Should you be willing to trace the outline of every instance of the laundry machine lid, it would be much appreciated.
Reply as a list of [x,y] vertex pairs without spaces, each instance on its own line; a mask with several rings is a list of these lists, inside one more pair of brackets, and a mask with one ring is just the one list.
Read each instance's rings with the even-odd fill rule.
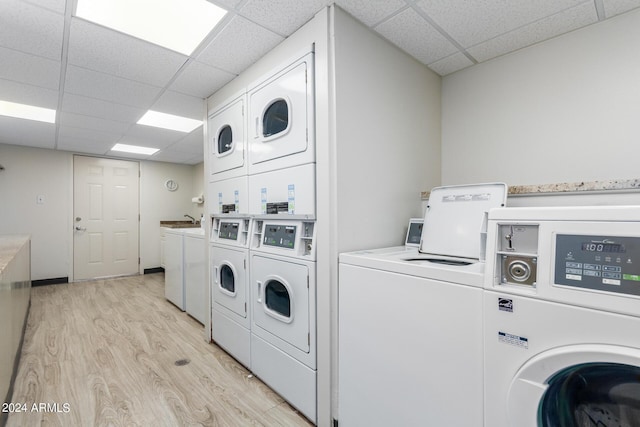
[[486,241],[486,223],[489,210],[493,208],[506,206],[507,186],[503,183],[485,183],[481,184],[435,187],[431,192],[425,216],[419,252],[463,258],[476,259],[481,259],[481,251]]

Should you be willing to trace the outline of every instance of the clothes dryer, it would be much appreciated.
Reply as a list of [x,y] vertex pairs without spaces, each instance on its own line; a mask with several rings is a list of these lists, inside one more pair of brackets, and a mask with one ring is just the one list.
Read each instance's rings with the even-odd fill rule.
[[245,214],[249,213],[249,185],[248,176],[244,176],[211,182],[208,184],[208,191],[209,203],[211,214],[219,215],[222,214]]
[[640,426],[640,340],[637,332],[640,327],[640,206],[600,207],[527,208],[498,209],[491,212],[489,219],[484,303],[485,389],[485,425],[495,427]]
[[225,102],[208,117],[207,128],[208,140],[209,162],[211,173],[211,179],[216,181],[246,175],[248,171],[247,148],[246,118],[245,114],[246,108],[246,93],[242,93]]
[[281,219],[261,217],[256,219],[250,249],[252,323],[251,328],[251,368],[253,372],[310,420],[316,423],[316,292],[315,225],[314,220],[300,219]]
[[273,72],[250,88],[248,92],[249,114],[249,174],[253,174],[315,162],[315,147],[314,68],[314,53],[308,53],[297,58],[284,68]]
[[250,338],[249,285],[249,259],[248,244],[252,220],[247,216],[213,215],[212,223],[210,253],[211,263],[212,330],[213,340],[246,367],[251,368]]
[[442,187],[432,190],[423,225],[420,248],[429,248],[430,252],[423,252],[417,247],[403,249],[396,247],[341,254],[339,261],[339,309],[338,412],[340,426],[432,426],[482,427],[483,423],[482,330],[482,301],[484,273],[483,248],[486,215],[491,208],[505,205],[506,187],[503,183],[482,185]]
[[316,203],[316,197],[315,164],[312,163],[253,175],[248,177],[249,189],[249,213],[253,215],[284,213],[292,215],[315,215]]

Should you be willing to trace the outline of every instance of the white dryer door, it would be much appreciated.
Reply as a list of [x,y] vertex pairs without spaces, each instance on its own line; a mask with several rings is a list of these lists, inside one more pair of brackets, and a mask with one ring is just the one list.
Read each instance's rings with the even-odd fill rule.
[[211,163],[211,174],[214,175],[237,168],[242,168],[245,164],[246,133],[245,128],[244,112],[245,96],[243,95],[209,117],[207,130],[209,137],[209,156]]
[[[313,104],[312,53],[300,60],[249,92],[249,133],[250,161],[252,165],[309,151],[308,156],[297,161],[292,159],[290,163],[282,166],[291,166],[307,163],[314,161],[313,145],[309,143],[313,135]],[[254,173],[259,171],[249,171]]]
[[221,248],[213,246],[211,247],[212,269],[212,296],[214,304],[222,306],[230,310],[241,317],[246,318],[247,314],[247,289],[246,270],[247,252]]
[[529,360],[517,373],[510,387],[508,397],[508,411],[509,425],[547,427],[584,426],[640,426],[640,350],[628,347],[605,345],[574,345],[554,349],[540,354]]
[[254,255],[251,260],[252,278],[252,310],[253,322],[257,327],[275,336],[271,343],[278,346],[280,339],[306,353],[310,352],[310,318],[309,271],[307,266]]

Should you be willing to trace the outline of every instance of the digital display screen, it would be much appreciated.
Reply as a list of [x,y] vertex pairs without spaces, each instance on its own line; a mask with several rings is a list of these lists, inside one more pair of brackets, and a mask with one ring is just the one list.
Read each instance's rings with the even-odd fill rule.
[[582,251],[587,252],[615,253],[625,253],[626,251],[624,245],[620,244],[611,243],[595,242],[582,242]]
[[293,226],[277,225],[269,224],[265,225],[264,244],[266,245],[290,249],[293,249],[295,245],[295,239],[297,227]]
[[224,239],[233,240],[237,240],[238,237],[239,223],[235,222],[222,222],[220,225],[219,238]]

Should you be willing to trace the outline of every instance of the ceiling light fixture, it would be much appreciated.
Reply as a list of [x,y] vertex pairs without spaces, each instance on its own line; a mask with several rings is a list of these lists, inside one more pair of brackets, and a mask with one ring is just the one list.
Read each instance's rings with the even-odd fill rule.
[[117,151],[130,153],[146,155],[150,155],[154,154],[159,151],[159,149],[139,146],[129,145],[117,143],[112,147],[111,151]]
[[137,123],[138,124],[172,130],[187,133],[189,133],[196,129],[202,125],[202,121],[164,113],[148,110]]
[[24,119],[39,121],[49,123],[55,123],[56,114],[56,110],[11,102],[0,100],[0,115]]
[[167,48],[186,55],[191,55],[195,49],[225,15],[227,11],[205,0],[78,0],[75,16],[82,18]]

